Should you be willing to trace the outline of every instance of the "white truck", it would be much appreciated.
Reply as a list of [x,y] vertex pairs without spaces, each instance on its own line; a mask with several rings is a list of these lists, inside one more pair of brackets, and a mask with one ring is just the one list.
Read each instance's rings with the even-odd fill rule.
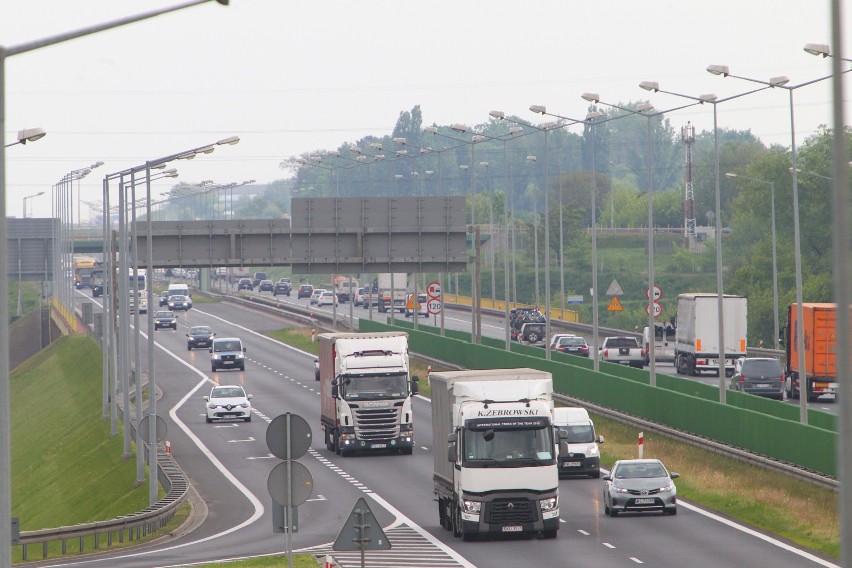
[[555,538],[560,527],[555,432],[553,425],[552,378],[550,373],[526,368],[434,372],[429,375],[432,392],[434,491],[437,496],[440,525],[468,541],[479,535],[538,533],[548,538]]
[[600,478],[600,453],[599,444],[604,442],[603,436],[596,435],[594,425],[586,409],[579,407],[557,407],[553,412],[555,426],[560,430],[565,432],[565,439],[559,440],[558,464],[560,477],[582,474],[594,478]]
[[320,345],[319,371],[321,404],[321,423],[327,448],[345,457],[351,455],[356,451],[395,450],[403,454],[412,454],[414,442],[412,398],[418,392],[417,377],[410,377],[408,346],[408,334],[404,332],[379,332],[375,333],[327,333],[319,335]]
[[[679,374],[700,375],[703,371],[719,374],[719,336],[718,295],[714,293],[691,293],[678,295],[675,355],[675,366]],[[728,376],[732,375],[736,359],[746,356],[747,322],[747,299],[740,296],[724,295],[722,300],[724,329],[725,371]]]
[[406,307],[406,302],[408,295],[411,291],[408,286],[408,277],[406,273],[381,273],[377,275],[378,298],[377,303],[379,313],[390,311],[392,304],[395,311],[404,312]]

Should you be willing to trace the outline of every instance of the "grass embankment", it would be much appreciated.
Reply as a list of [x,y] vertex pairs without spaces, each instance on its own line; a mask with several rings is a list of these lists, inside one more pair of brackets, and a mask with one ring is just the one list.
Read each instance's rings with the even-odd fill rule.
[[[110,420],[102,418],[102,357],[99,345],[89,337],[73,336],[60,339],[17,368],[10,380],[11,403],[12,515],[20,518],[20,529],[26,531],[104,520],[140,511],[148,506],[148,482],[136,487],[136,456],[124,460],[122,431],[119,424],[119,435],[110,437]],[[175,526],[188,515],[188,504],[173,522],[166,530]],[[77,551],[77,540],[68,541],[69,552]],[[20,547],[14,547],[15,560],[20,560]],[[92,541],[85,542],[85,550],[92,551]]]
[[[279,568],[288,564],[287,555],[276,555],[242,560],[236,560],[232,562],[218,562],[209,564],[195,565],[195,568],[215,568],[225,566],[237,568]],[[293,568],[317,568],[320,564],[314,556],[305,554],[297,554],[293,556]]]
[[[669,469],[682,474],[676,483],[680,497],[703,507],[833,558],[839,557],[839,522],[836,493],[826,489],[682,443],[660,435],[646,432],[644,438],[644,457],[661,459]],[[601,446],[603,466],[610,467],[616,460],[637,457],[637,432],[635,428],[598,416],[593,416],[598,434],[603,435],[607,441]],[[312,353],[318,353],[318,343],[310,343],[310,328],[280,330],[269,335]],[[412,374],[420,377],[420,394],[430,397],[426,369],[431,364],[421,359],[411,358]],[[439,365],[432,365],[433,370],[443,370]]]

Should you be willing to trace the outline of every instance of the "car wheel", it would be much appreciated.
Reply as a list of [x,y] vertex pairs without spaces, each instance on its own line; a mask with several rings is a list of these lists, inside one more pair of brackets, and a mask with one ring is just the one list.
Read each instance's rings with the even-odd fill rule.
[[527,341],[531,343],[536,343],[539,339],[539,335],[535,332],[530,332],[527,337]]
[[666,513],[673,516],[677,514],[677,508],[675,505],[675,507],[670,509],[666,509],[665,512]]
[[207,418],[206,416],[206,421],[208,424],[213,422],[213,420],[208,416]]
[[245,365],[241,365],[240,367],[240,371],[245,371]]
[[609,506],[604,501],[604,512],[606,516],[610,516],[611,512],[611,510]]
[[594,472],[589,474],[590,479],[591,478],[596,478],[594,479],[600,478],[600,471],[596,471]]
[[613,517],[617,517],[618,515],[618,511],[617,511],[613,508],[611,508],[610,511],[610,516]]
[[216,372],[217,369],[215,365],[212,365],[211,367],[211,371],[214,372]]
[[251,422],[251,415],[248,415],[250,416],[244,418],[244,422],[249,423],[247,422]]
[[192,347],[189,345],[187,345],[187,349],[188,351],[192,351]]

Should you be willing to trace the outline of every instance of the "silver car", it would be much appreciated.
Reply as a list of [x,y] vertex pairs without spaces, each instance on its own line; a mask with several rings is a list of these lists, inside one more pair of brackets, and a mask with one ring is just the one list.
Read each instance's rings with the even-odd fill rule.
[[602,476],[604,509],[605,514],[614,517],[623,512],[636,512],[659,511],[673,515],[677,514],[676,487],[672,480],[680,476],[674,472],[669,473],[658,459],[631,459],[616,461],[609,475]]

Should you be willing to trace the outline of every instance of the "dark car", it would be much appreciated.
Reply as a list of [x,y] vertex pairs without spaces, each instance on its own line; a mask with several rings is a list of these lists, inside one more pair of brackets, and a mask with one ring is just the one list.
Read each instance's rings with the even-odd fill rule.
[[191,350],[194,348],[210,348],[215,337],[215,334],[211,328],[206,326],[193,326],[186,335],[187,339],[187,350]]
[[272,292],[274,287],[272,280],[265,279],[267,280],[261,280],[258,286],[258,290],[261,292],[265,291]]
[[169,293],[168,290],[164,290],[166,291],[161,292],[159,296],[159,306],[167,306],[168,304]]
[[178,310],[182,310],[186,311],[192,308],[192,302],[189,296],[179,295],[172,295],[168,297],[168,302],[167,302],[169,309],[173,311]]
[[264,280],[268,279],[268,277],[267,273],[263,272],[256,272],[253,276],[252,283],[254,287],[258,287],[260,284],[262,280]]
[[297,299],[307,298],[311,298],[314,288],[311,284],[304,284],[299,287],[297,294]]
[[735,363],[733,374],[730,380],[730,388],[744,392],[783,400],[785,385],[784,371],[779,360],[772,358],[739,358]]
[[254,285],[251,279],[247,278],[241,278],[238,282],[237,290],[246,290],[253,291]]
[[274,286],[272,291],[274,296],[281,295],[285,295],[289,297],[291,292],[291,284],[289,281],[279,280]]
[[586,341],[583,337],[575,336],[560,337],[554,348],[557,351],[587,357],[589,356],[589,347]]
[[154,326],[155,330],[159,330],[161,328],[166,328],[170,327],[176,331],[177,325],[177,319],[175,315],[172,311],[157,311],[154,315]]

